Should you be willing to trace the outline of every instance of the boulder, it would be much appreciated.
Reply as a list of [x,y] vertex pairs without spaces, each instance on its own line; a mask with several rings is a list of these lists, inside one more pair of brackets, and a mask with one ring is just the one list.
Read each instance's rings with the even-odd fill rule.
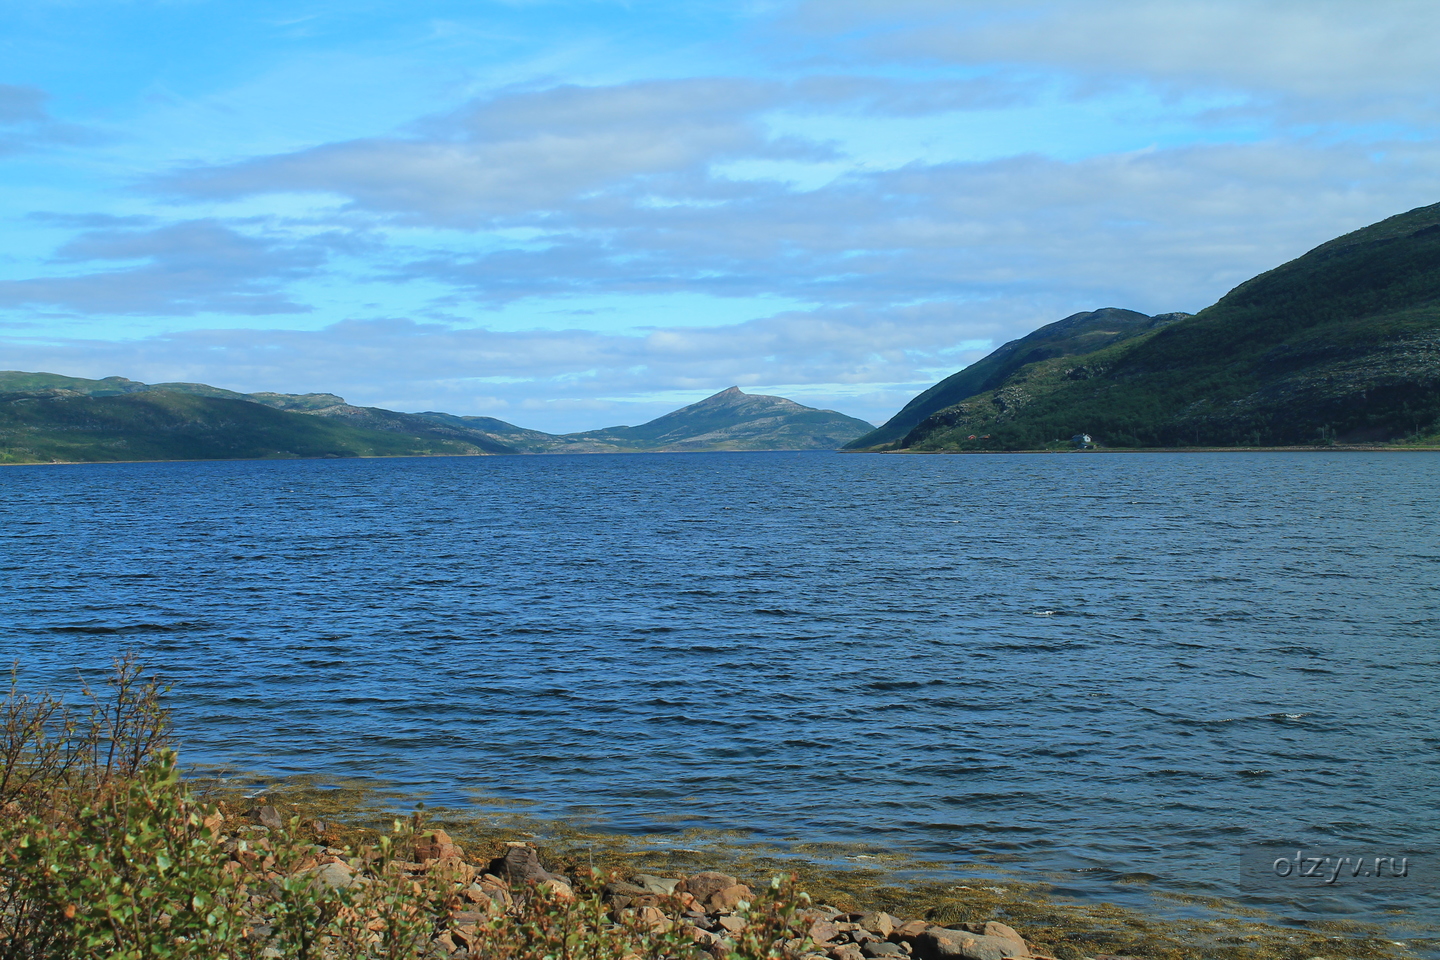
[[883,939],[888,939],[896,928],[895,918],[883,911],[876,911],[863,914],[859,917],[858,922],[861,927],[878,935]]
[[743,884],[733,884],[712,894],[705,902],[711,909],[723,913],[730,913],[735,911],[742,902],[749,902],[753,896],[751,889]]
[[821,946],[828,944],[836,939],[839,934],[838,926],[834,921],[826,919],[820,919],[813,922],[809,928],[808,935],[812,941]]
[[436,829],[424,832],[415,840],[415,858],[420,861],[437,860],[452,858],[464,858],[463,850],[453,842],[445,831]]
[[714,894],[726,888],[736,886],[738,881],[733,877],[716,872],[702,872],[685,878],[678,883],[675,890],[689,893],[702,903],[706,902]]
[[341,860],[323,864],[306,871],[308,874],[331,888],[342,889],[352,886],[355,882],[355,872],[350,866]]
[[904,950],[897,944],[885,941],[871,941],[862,945],[862,953],[869,960],[880,960],[880,958],[902,958],[907,956]]
[[257,812],[257,820],[259,824],[268,828],[273,831],[280,831],[284,825],[283,821],[277,810],[272,806],[268,805],[260,806]]
[[1017,942],[1011,939],[972,933],[966,930],[933,926],[914,939],[914,955],[920,960],[1005,960],[1009,958],[1030,958],[1030,953],[1023,941]]
[[523,888],[529,884],[539,884],[551,879],[551,875],[540,865],[536,849],[526,843],[508,842],[506,854],[491,862],[488,869],[490,873],[498,875],[507,879],[512,888]]
[[661,896],[672,896],[680,882],[678,879],[665,878],[651,875],[640,874],[633,877],[633,884],[644,892]]

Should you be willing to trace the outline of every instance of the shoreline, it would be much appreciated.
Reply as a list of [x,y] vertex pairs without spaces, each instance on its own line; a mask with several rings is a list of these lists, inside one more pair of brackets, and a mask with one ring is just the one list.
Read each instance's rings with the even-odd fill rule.
[[881,450],[783,450],[631,451],[582,453],[444,454],[361,455],[342,457],[287,457],[109,460],[2,461],[0,467],[64,466],[165,463],[212,463],[383,460],[415,459],[420,460],[524,457],[529,458],[573,456],[592,457],[658,455],[684,455],[774,453],[828,453],[929,456],[935,455],[1142,454],[1169,453],[1267,453],[1290,452],[1319,453],[1411,453],[1440,452],[1440,445],[1337,445],[1327,446],[1225,447],[1098,447],[1087,449],[962,450],[958,449],[932,450],[899,449]]
[[[773,876],[792,875],[817,901],[851,914],[877,911],[943,925],[1000,921],[1021,930],[1026,939],[1048,945],[1055,960],[1082,960],[1120,955],[1178,960],[1390,960],[1440,957],[1440,935],[1411,921],[1382,926],[1343,919],[1296,923],[1276,916],[1265,908],[1220,898],[1151,888],[1142,878],[1131,881],[1149,906],[1122,905],[1066,887],[1062,878],[989,863],[951,864],[925,861],[902,854],[860,854],[858,845],[817,842],[783,848],[724,831],[687,830],[676,834],[629,835],[500,809],[500,800],[487,809],[412,806],[468,850],[495,849],[510,841],[537,846],[541,858],[573,873],[593,867],[622,874],[682,876],[700,871],[720,871],[762,885]],[[354,781],[339,784],[316,777],[231,777],[222,782],[191,774],[186,778],[209,803],[221,800],[238,807],[269,804],[340,829],[347,841],[360,842],[386,827],[414,797]]]

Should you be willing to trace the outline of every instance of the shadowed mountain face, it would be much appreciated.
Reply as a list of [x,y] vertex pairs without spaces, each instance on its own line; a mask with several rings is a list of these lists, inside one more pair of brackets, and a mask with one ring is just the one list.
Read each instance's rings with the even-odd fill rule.
[[334,394],[241,394],[201,384],[146,384],[118,377],[93,380],[40,373],[0,372],[0,462],[356,456],[836,449],[872,425],[834,412],[812,409],[782,398],[747,395],[734,388],[635,428],[626,426],[561,436],[525,429],[493,418],[456,416],[434,412],[414,414],[350,405]]
[[1133,311],[1115,308],[1103,308],[1095,311],[1078,313],[1040,328],[1024,337],[1007,343],[986,357],[939,382],[913,399],[887,423],[847,444],[847,449],[890,449],[896,447],[912,429],[933,414],[978,393],[998,387],[1010,376],[1028,364],[1054,358],[1086,354],[1188,316],[1182,313],[1164,314],[1152,317]]
[[1027,362],[1000,379],[986,378],[967,396],[926,415],[893,444],[912,450],[1039,449],[1084,433],[1102,445],[1118,447],[1258,446],[1417,441],[1440,433],[1440,203],[1410,211],[1332,241],[1243,284],[1200,313],[1140,331],[1092,351]]

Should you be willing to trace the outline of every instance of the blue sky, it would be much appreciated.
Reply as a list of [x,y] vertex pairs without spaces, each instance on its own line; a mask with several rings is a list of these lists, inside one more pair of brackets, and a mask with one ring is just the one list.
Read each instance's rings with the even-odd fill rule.
[[813,0],[736,2],[196,0],[7,0],[0,24],[0,368],[205,382],[242,391],[337,392],[356,404],[487,415],[554,432],[639,422],[734,384],[882,422],[919,390],[1008,340],[1076,311],[1114,305],[1152,313],[1203,308],[1239,282],[1346,231],[1440,198],[1440,7],[1431,2],[1324,0]]

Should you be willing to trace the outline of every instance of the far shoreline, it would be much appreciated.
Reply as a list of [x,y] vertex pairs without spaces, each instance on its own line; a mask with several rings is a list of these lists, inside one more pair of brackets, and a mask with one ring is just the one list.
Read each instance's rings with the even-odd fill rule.
[[173,459],[13,461],[0,462],[0,467],[70,466],[95,465],[170,463],[210,463],[389,460],[513,459],[518,458],[595,457],[670,456],[728,454],[823,453],[933,456],[958,455],[1021,455],[1126,454],[1273,453],[1288,452],[1317,453],[1440,453],[1440,445],[1337,445],[1328,446],[1222,447],[1096,447],[1089,449],[1056,449],[1034,448],[1011,450],[968,450],[954,449],[932,450],[899,449],[885,450],[824,450],[802,449],[673,451],[623,451],[501,454],[365,455],[338,457],[260,457]]

